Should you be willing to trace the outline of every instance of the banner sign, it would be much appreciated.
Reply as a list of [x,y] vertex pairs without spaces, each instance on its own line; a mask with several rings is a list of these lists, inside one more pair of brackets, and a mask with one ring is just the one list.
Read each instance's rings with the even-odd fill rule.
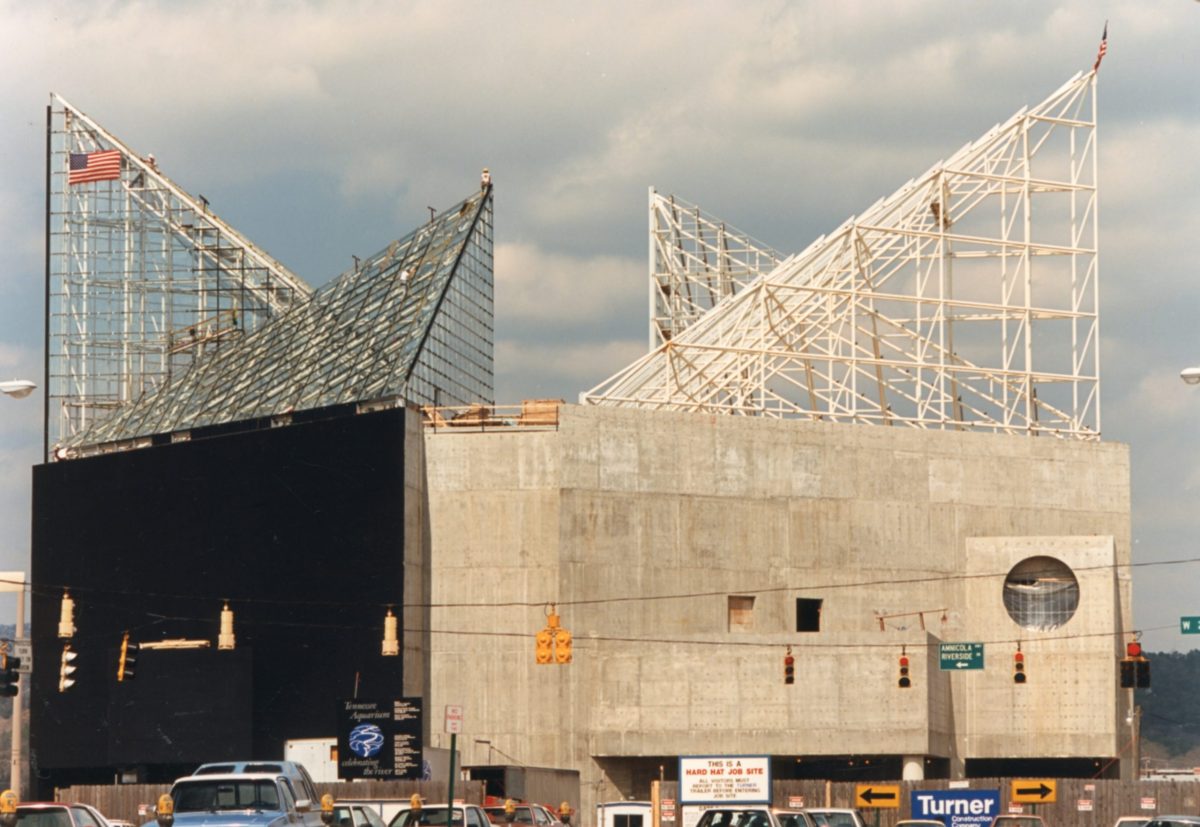
[[338,774],[340,779],[347,780],[363,778],[396,779],[420,779],[422,770],[422,698],[416,697],[383,700],[353,699],[340,701],[338,712]]

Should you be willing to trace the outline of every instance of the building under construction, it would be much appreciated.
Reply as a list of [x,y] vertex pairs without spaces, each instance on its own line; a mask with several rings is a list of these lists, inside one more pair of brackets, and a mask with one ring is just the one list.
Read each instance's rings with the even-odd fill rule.
[[[1131,630],[1129,451],[1100,440],[1095,71],[1077,76],[795,254],[779,253],[682,199],[650,192],[649,353],[570,405],[544,401],[506,409],[492,398],[491,183],[317,291],[307,287],[109,133],[57,98],[51,109],[47,463],[35,470],[33,635],[40,652],[63,646],[54,631],[64,588],[80,606],[77,685],[59,693],[55,659],[37,659],[32,735],[41,773],[51,786],[132,767],[148,779],[249,747],[261,759],[288,738],[335,736],[332,706],[356,673],[387,695],[420,694],[429,709],[463,705],[463,763],[487,765],[496,750],[518,764],[579,770],[583,814],[597,801],[640,796],[683,755],[768,755],[773,778],[903,779],[1030,775],[1115,777],[1131,773],[1130,699],[1118,685],[1116,664]],[[224,601],[238,611],[238,648],[195,657],[242,657],[251,689],[229,743],[189,738],[172,716],[147,716],[137,737],[170,739],[158,752],[78,740],[69,721],[136,710],[107,672],[120,637],[211,639]],[[538,664],[535,643],[551,614],[570,635],[571,659]],[[114,177],[71,181],[72,158],[117,151]],[[378,647],[390,610],[403,616],[399,668]],[[165,699],[184,683],[164,654],[152,686]],[[946,667],[944,644],[966,645],[980,657],[963,668]],[[90,519],[54,520],[101,487]],[[301,677],[295,691],[272,684],[277,658]],[[427,719],[427,745],[450,743]],[[208,713],[208,734],[234,724]]]

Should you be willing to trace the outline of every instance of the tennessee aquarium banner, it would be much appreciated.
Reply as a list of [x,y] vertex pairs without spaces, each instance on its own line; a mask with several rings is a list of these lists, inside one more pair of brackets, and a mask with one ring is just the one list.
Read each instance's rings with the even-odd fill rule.
[[337,746],[339,778],[345,780],[364,778],[397,779],[420,779],[422,767],[422,698],[417,697],[381,700],[359,698],[339,701]]
[[913,819],[929,819],[942,821],[947,827],[987,827],[1000,811],[1000,793],[998,789],[949,789],[945,790],[912,790],[911,795],[911,810]]

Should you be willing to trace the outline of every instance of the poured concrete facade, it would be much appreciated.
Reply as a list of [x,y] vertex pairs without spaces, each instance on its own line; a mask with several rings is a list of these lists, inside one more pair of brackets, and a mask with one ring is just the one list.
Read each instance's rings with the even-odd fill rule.
[[[435,719],[444,704],[463,704],[466,718],[458,743],[466,764],[488,763],[490,745],[524,764],[580,769],[584,813],[596,801],[646,793],[647,774],[678,755],[897,756],[911,773],[932,765],[957,778],[977,759],[1116,758],[1129,736],[1115,666],[1131,623],[1129,453],[1123,445],[1037,438],[565,406],[557,430],[531,432],[427,430],[424,441],[431,595],[428,703]],[[1067,564],[1078,583],[1079,607],[1069,621],[1050,632],[1025,629],[1012,620],[1001,599],[1007,573],[1020,561],[1043,555]],[[552,600],[575,641],[571,665],[535,665],[533,639]],[[939,669],[938,643],[984,642],[986,668],[953,673]],[[819,631],[797,631],[797,599],[820,600]],[[1026,658],[1028,683],[1014,684],[1012,664],[1018,642]],[[900,652],[911,658],[913,687],[897,688]],[[795,685],[783,681],[783,655],[789,644],[797,660]],[[435,720],[432,745],[449,745]]]

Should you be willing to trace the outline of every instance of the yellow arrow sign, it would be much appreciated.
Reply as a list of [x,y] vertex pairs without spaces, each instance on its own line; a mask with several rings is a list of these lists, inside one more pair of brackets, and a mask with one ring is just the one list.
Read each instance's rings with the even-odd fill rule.
[[1014,803],[1052,803],[1057,801],[1057,781],[1053,779],[1025,779],[1023,780],[1012,780],[1011,785],[1010,801]]
[[855,803],[857,808],[898,808],[900,804],[900,785],[876,784],[857,784],[856,789],[856,798]]

